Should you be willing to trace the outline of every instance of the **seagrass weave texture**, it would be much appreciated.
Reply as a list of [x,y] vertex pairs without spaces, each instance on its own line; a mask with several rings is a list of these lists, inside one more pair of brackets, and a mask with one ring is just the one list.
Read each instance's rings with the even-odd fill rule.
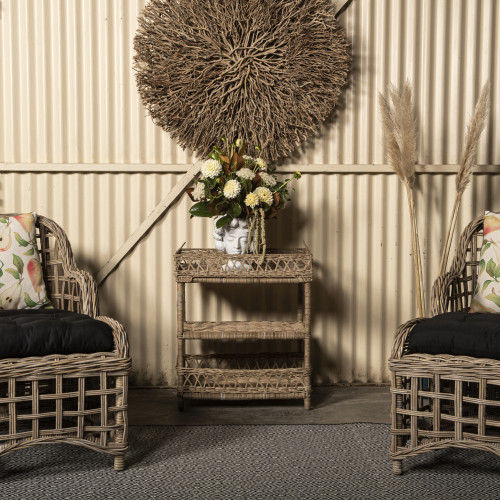
[[[406,457],[448,447],[471,448],[486,450],[500,455],[500,362],[492,359],[481,359],[465,356],[418,354],[408,354],[408,337],[415,324],[424,319],[417,318],[400,326],[396,334],[389,363],[391,374],[392,412],[392,439],[390,455],[393,460],[393,471],[398,474],[402,472],[401,460]],[[483,222],[484,216],[480,216],[470,223],[461,235],[449,272],[437,279],[433,286],[432,303],[434,314],[452,311],[468,310],[476,284],[482,239]]]
[[113,332],[115,351],[87,354],[55,355],[0,360],[0,454],[42,443],[58,443],[63,442],[81,445],[114,456],[114,465],[116,470],[124,469],[124,454],[127,447],[127,406],[128,374],[131,365],[127,337],[122,325],[114,319],[98,315],[97,288],[95,281],[87,272],[79,270],[76,266],[70,245],[64,232],[56,223],[45,217],[37,216],[37,239],[48,295],[55,308],[84,313],[110,325]]

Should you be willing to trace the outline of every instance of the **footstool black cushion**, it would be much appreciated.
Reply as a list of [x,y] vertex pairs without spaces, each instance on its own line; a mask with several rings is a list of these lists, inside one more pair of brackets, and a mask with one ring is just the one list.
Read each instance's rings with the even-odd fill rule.
[[482,313],[448,312],[424,320],[415,325],[409,335],[409,353],[446,354],[461,356],[467,356],[500,360],[500,314]]
[[40,309],[38,310],[0,310],[0,359],[11,358],[19,358],[33,356],[42,356],[54,354],[63,354],[105,352],[113,351],[114,347],[112,328],[106,323],[92,318],[88,315],[53,309]]

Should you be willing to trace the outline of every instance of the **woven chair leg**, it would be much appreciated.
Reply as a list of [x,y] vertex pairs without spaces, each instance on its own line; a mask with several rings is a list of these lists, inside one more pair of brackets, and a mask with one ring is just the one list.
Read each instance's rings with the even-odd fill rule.
[[402,460],[393,460],[392,463],[392,469],[394,474],[397,475],[401,475],[403,471],[402,468]]
[[116,456],[114,459],[114,470],[117,471],[123,471],[125,468],[125,464],[124,455],[119,455],[121,456]]

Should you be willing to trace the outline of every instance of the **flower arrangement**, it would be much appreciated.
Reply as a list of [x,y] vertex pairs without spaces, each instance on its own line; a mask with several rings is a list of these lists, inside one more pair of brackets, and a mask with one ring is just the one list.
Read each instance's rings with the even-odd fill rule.
[[270,168],[261,156],[261,147],[255,146],[258,156],[254,157],[244,154],[248,146],[238,139],[231,143],[227,139],[221,138],[225,145],[224,152],[215,145],[209,157],[201,166],[201,173],[195,181],[194,187],[186,190],[188,194],[195,203],[189,210],[191,216],[204,217],[221,216],[215,225],[219,229],[227,224],[234,218],[246,218],[249,224],[249,236],[246,252],[252,247],[254,253],[265,254],[266,245],[264,220],[276,217],[277,213],[289,199],[289,189],[288,185],[291,180],[301,178],[301,173],[297,172],[291,177],[279,183],[275,170]]

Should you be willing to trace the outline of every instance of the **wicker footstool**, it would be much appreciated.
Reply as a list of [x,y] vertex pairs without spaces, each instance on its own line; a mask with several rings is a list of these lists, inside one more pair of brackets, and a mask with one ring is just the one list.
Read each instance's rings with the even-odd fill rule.
[[[500,360],[461,355],[411,352],[410,333],[424,318],[418,318],[401,325],[396,334],[389,363],[391,372],[392,418],[390,457],[393,461],[393,471],[397,474],[402,474],[402,459],[417,454],[448,447],[471,448],[490,451],[500,456]],[[476,287],[484,217],[480,216],[469,224],[460,237],[457,250],[449,272],[437,279],[433,286],[432,297],[433,316],[449,311],[468,311],[473,294]]]

